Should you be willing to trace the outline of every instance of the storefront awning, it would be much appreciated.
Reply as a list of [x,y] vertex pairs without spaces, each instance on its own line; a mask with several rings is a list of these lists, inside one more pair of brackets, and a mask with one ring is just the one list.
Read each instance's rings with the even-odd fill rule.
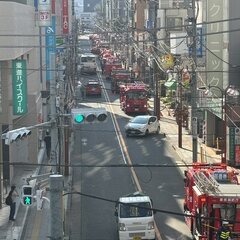
[[167,89],[168,87],[168,90],[176,90],[177,88],[177,81],[174,79],[173,79],[166,81],[164,84],[164,85]]

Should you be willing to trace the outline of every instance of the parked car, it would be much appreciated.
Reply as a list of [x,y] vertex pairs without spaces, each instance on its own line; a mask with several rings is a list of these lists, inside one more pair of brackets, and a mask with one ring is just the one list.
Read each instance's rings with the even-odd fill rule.
[[101,97],[101,91],[102,93],[101,85],[98,81],[94,80],[96,81],[91,81],[91,80],[87,83],[86,88],[86,96],[97,96]]
[[159,134],[160,130],[160,124],[156,116],[146,115],[138,115],[130,120],[125,127],[126,136],[134,135],[139,136],[145,136],[149,134],[150,133],[154,133]]

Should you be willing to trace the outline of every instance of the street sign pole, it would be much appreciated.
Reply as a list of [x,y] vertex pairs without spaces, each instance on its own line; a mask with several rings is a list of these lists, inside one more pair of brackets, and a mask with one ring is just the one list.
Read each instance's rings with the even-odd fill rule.
[[63,176],[61,175],[50,175],[50,216],[51,220],[50,224],[51,228],[50,233],[50,239],[56,240],[63,239],[63,218],[62,213],[63,199],[62,195],[63,191],[63,184],[64,186],[63,180]]
[[53,172],[55,173],[57,172],[58,154],[57,148],[58,144],[58,135],[56,121],[57,114],[56,111],[56,75],[54,70],[52,70],[56,68],[56,55],[55,53],[51,53],[50,56],[50,69],[52,69],[51,73],[50,86],[50,111],[52,124],[51,129],[51,154],[50,158],[53,163],[56,164],[53,168]]

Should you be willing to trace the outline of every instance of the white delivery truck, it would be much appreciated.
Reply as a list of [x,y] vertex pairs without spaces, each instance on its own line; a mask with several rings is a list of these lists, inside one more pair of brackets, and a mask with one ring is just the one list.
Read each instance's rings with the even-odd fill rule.
[[135,192],[127,195],[123,197],[120,197],[116,204],[115,209],[115,215],[117,218],[118,230],[119,240],[139,240],[146,239],[151,240],[155,239],[154,213],[152,209],[152,201],[149,196],[148,196],[143,193],[139,192]]

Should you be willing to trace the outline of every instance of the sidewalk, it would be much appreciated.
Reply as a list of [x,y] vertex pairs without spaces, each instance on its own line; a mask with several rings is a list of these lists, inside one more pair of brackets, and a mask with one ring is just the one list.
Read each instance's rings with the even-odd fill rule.
[[[20,202],[20,197],[18,197],[16,206],[15,221],[9,221],[9,219],[10,207],[5,204],[5,199],[7,195],[10,190],[10,186],[8,186],[7,192],[5,188],[3,191],[4,197],[2,205],[2,209],[0,209],[0,240],[20,240],[21,238],[22,233],[24,230],[24,226],[26,219],[28,211],[28,207],[23,206]],[[22,165],[24,166],[17,166],[15,170],[14,171],[14,178],[12,182],[12,184],[16,185],[17,190],[20,195],[22,185],[26,184],[26,183],[25,179],[31,175],[34,176],[34,175],[38,175],[40,168],[36,168],[35,166],[26,166]],[[43,161],[45,154],[45,148],[41,148],[39,152],[38,159],[39,164]]]
[[[169,113],[167,109],[165,109],[161,111],[162,115],[160,121],[161,132],[165,134],[167,138],[181,159],[185,164],[190,164],[194,161],[192,161],[193,156],[192,149],[192,136],[183,126],[182,131],[182,148],[178,148],[178,126],[175,119],[176,118],[171,115],[169,117]],[[216,151],[212,148],[208,147],[199,140],[198,143],[198,162],[211,163],[221,163],[221,155],[216,154]]]
[[[161,133],[165,134],[166,135],[166,139],[170,142],[173,148],[177,153],[183,163],[191,165],[193,163],[192,142],[192,136],[183,126],[182,131],[182,148],[178,148],[178,126],[174,117],[169,112],[167,108],[166,108],[161,111],[162,117],[161,115],[160,121]],[[206,163],[221,163],[221,154],[216,154],[217,150],[213,148],[207,146],[201,142],[201,139],[198,139],[198,147],[197,149],[198,153],[198,157],[197,161],[199,162]],[[239,173],[238,178],[239,183],[240,181],[240,170],[233,167],[228,166],[229,169],[233,170],[238,173]]]

